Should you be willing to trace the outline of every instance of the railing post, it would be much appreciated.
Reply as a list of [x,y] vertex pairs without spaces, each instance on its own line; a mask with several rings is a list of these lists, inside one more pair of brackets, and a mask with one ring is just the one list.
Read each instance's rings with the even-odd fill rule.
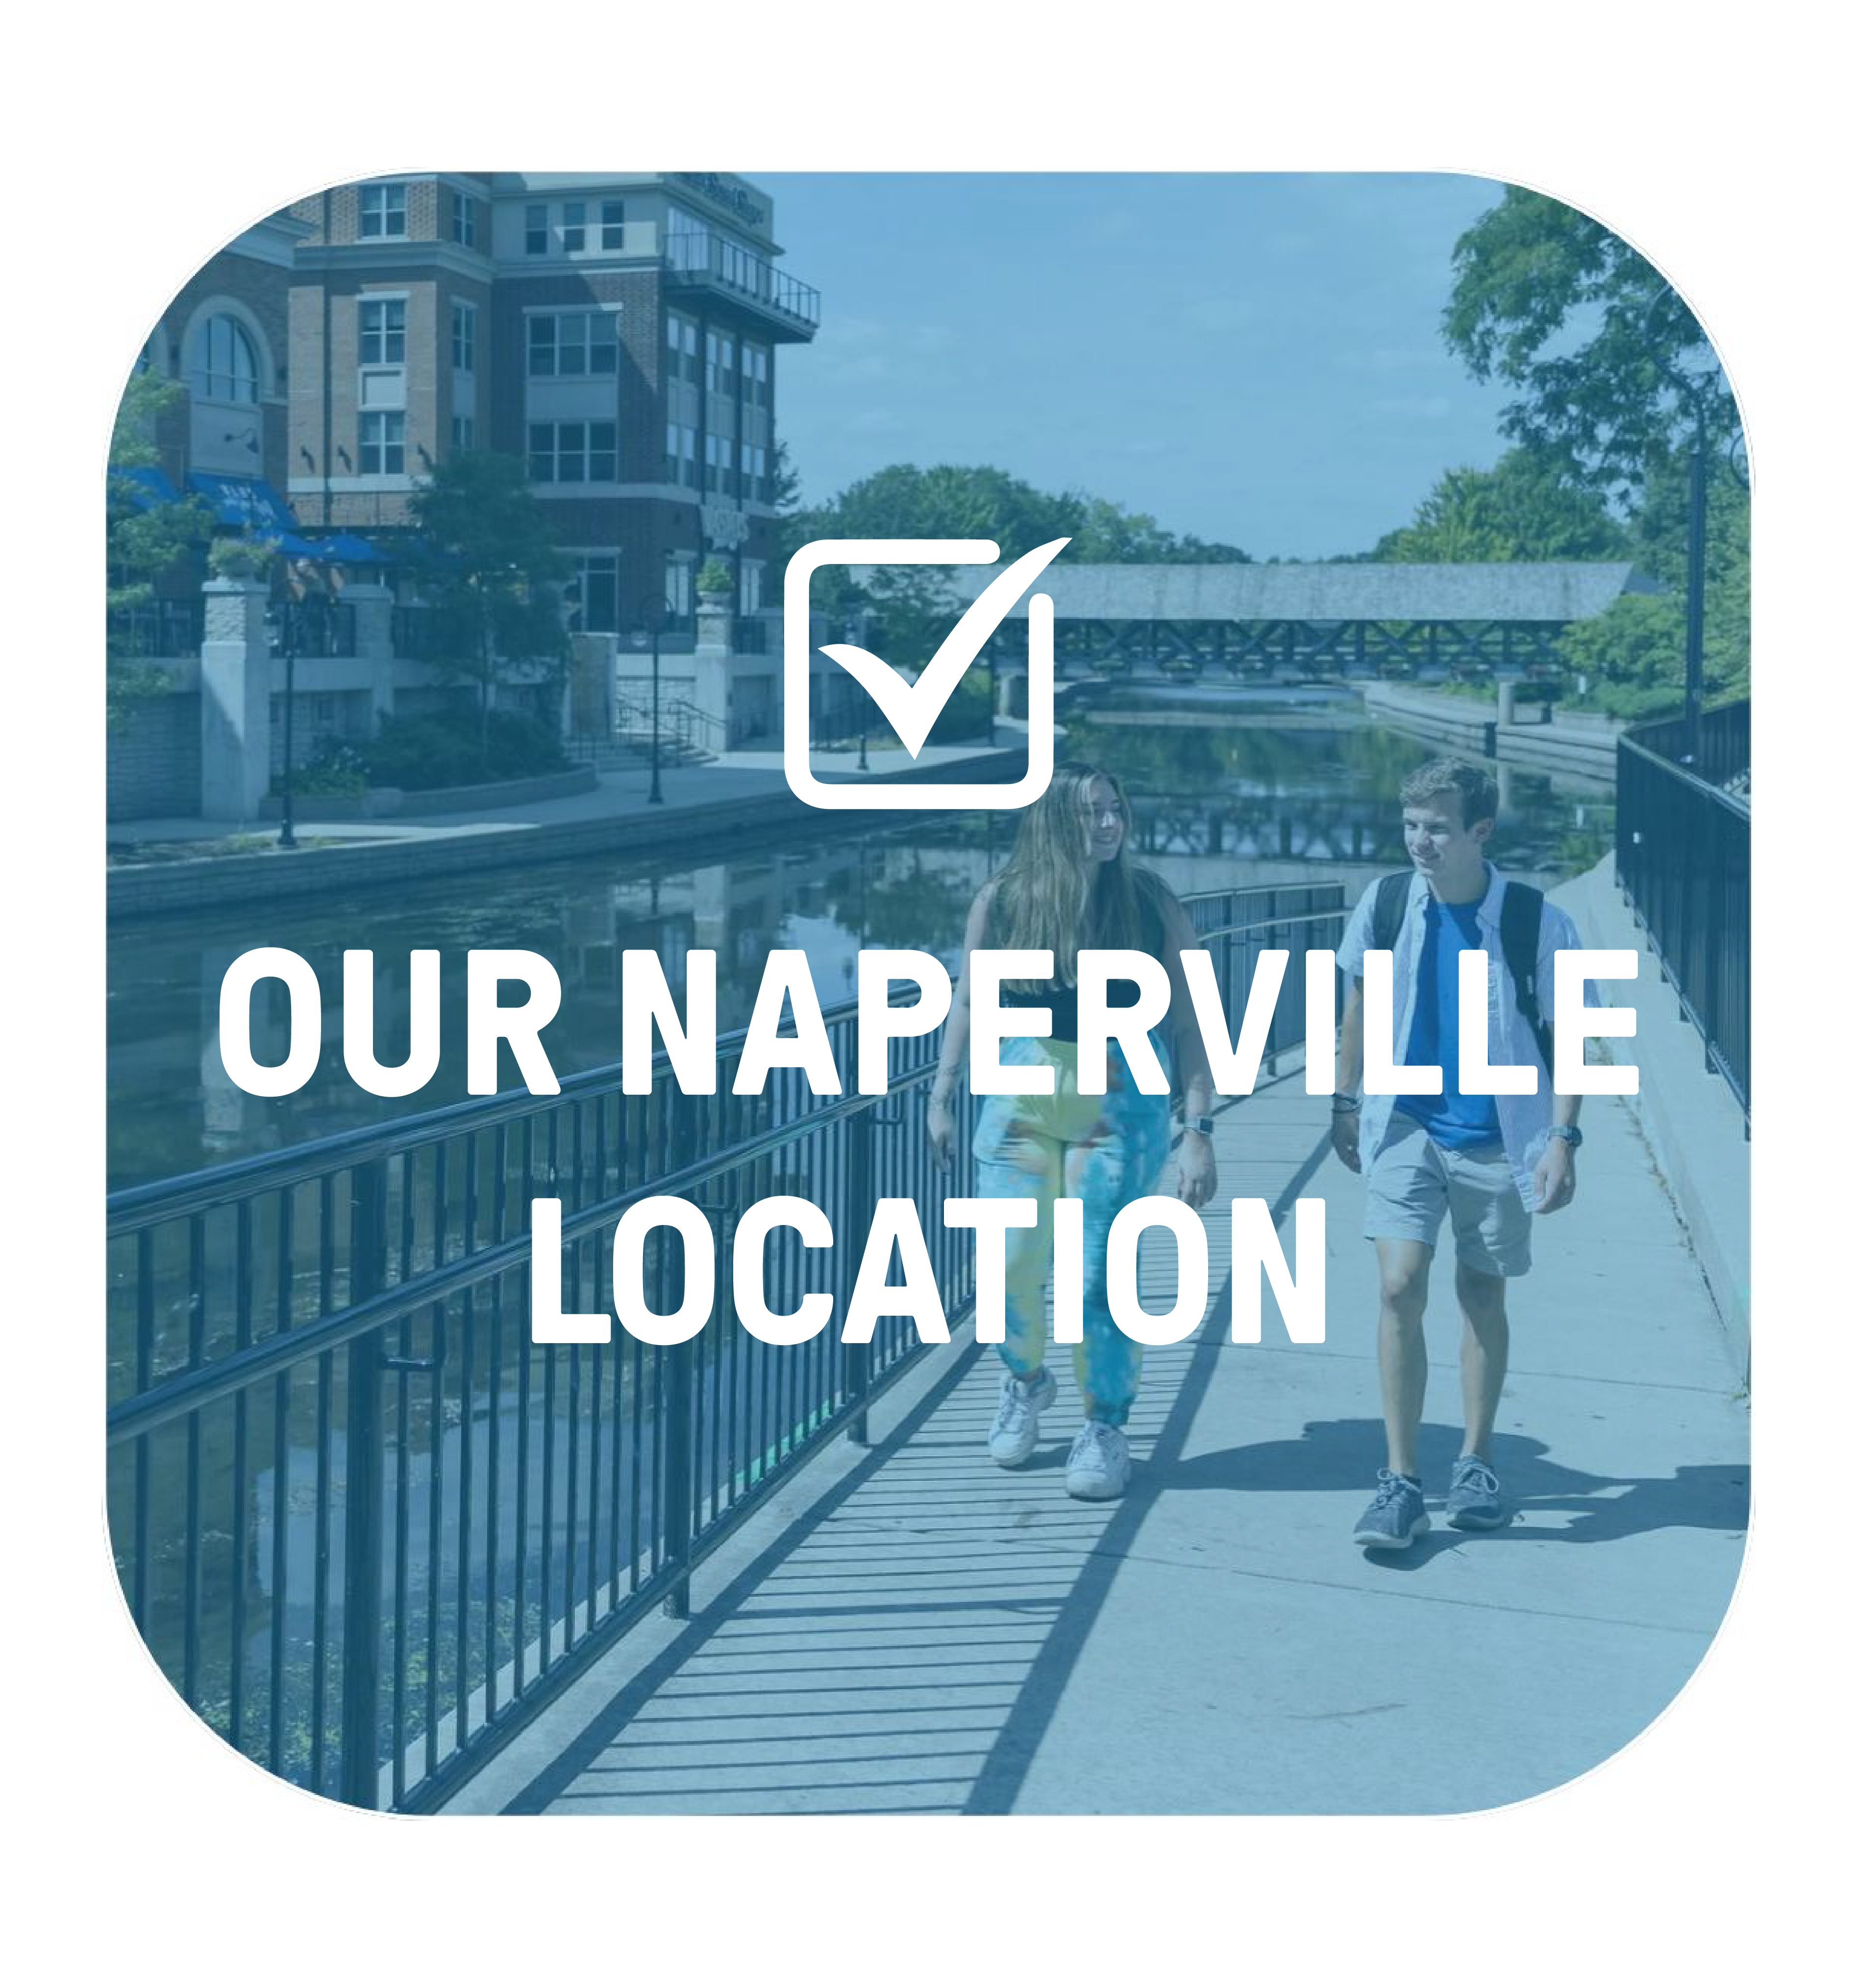
[[[868,1105],[854,1113],[846,1122],[847,1150],[846,1206],[854,1233],[868,1235],[876,1202],[873,1145],[874,1110]],[[868,1403],[871,1377],[871,1350],[868,1344],[845,1345],[845,1405],[851,1411],[847,1429],[847,1440],[856,1446],[869,1445]],[[860,1053],[857,1026],[854,1021],[851,1030],[850,1067],[857,1068]]]
[[[687,1620],[689,1611],[688,1554],[695,1530],[695,1462],[692,1439],[695,1340],[688,1339],[670,1348],[664,1439],[665,1549],[667,1564],[680,1571],[661,1604],[664,1614],[672,1620]],[[675,1272],[665,1278],[668,1312],[682,1310],[688,1274],[683,1243],[677,1245]],[[671,1108],[671,1145],[664,1156],[666,1168],[674,1170],[683,1158],[682,1114]]]
[[[377,1328],[351,1341],[347,1354],[341,1798],[353,1806],[373,1810],[379,1803],[380,1659],[383,1627],[382,1489],[384,1477],[380,1406],[381,1330]],[[353,1168],[350,1175],[350,1302],[375,1296],[385,1287],[387,1259],[387,1161],[378,1158]]]

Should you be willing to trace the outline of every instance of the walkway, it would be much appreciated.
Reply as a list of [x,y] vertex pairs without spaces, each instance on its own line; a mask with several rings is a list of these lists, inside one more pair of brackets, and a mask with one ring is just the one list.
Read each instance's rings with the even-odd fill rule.
[[[1362,1186],[1326,1151],[1326,1107],[1293,1079],[1228,1110],[1219,1120],[1220,1198],[1267,1196],[1284,1218],[1297,1195],[1327,1202],[1329,1341],[1290,1346],[1267,1294],[1263,1346],[1226,1344],[1228,1297],[1184,1346],[1152,1351],[1131,1434],[1139,1469],[1130,1496],[1108,1509],[1067,1499],[1061,1464],[1076,1418],[1069,1378],[1032,1466],[1007,1474],[981,1454],[997,1371],[961,1335],[874,1412],[869,1452],[835,1443],[697,1577],[692,1621],[642,1628],[591,1670],[451,1804],[458,1812],[1338,1813],[1476,1810],[1553,1788],[1624,1746],[1673,1699],[1708,1647],[1735,1586],[1745,1525],[1747,1424],[1727,1339],[1627,1106],[1593,1099],[1574,1208],[1537,1226],[1537,1270],[1517,1294],[1514,1364],[1493,1460],[1520,1506],[1512,1526],[1480,1537],[1437,1528],[1408,1554],[1364,1556],[1348,1539],[1379,1459],[1372,1252],[1358,1239]],[[1423,1474],[1441,1488],[1456,1437],[1455,1331],[1436,1307]],[[1209,1210],[1215,1287],[1225,1278],[1226,1225]],[[1159,1256],[1145,1271],[1162,1303]]]

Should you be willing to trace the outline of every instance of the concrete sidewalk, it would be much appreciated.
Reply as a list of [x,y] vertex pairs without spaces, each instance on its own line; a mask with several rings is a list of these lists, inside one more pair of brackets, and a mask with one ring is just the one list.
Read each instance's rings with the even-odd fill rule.
[[[867,816],[857,811],[824,813],[796,797],[786,783],[778,752],[753,752],[662,771],[661,804],[649,803],[649,770],[611,771],[587,792],[461,813],[365,821],[316,821],[313,796],[300,803],[295,828],[304,847],[279,850],[276,823],[212,823],[188,818],[117,820],[109,824],[108,908],[112,919],[232,902],[306,897],[372,888],[395,888],[447,874],[591,857],[641,857],[799,829],[838,833]],[[812,754],[813,772],[827,783],[890,786],[923,780],[1005,783],[1025,770],[1023,735],[1003,725],[996,748],[928,747],[915,759],[898,749],[870,751],[868,770],[859,771],[857,751]],[[160,860],[135,861],[135,847],[157,847]]]
[[[1513,1365],[1493,1459],[1518,1507],[1514,1524],[1490,1535],[1436,1530],[1406,1554],[1363,1555],[1349,1538],[1380,1460],[1372,1252],[1359,1238],[1362,1185],[1327,1153],[1327,1106],[1292,1079],[1227,1110],[1219,1119],[1220,1197],[1267,1197],[1284,1228],[1297,1196],[1327,1202],[1328,1341],[1290,1346],[1267,1292],[1261,1347],[1225,1344],[1229,1297],[1183,1346],[1152,1350],[1131,1435],[1140,1467],[1129,1496],[1106,1509],[1065,1497],[1061,1463],[1077,1419],[1069,1375],[1032,1466],[1009,1474],[983,1454],[998,1369],[963,1337],[878,1405],[870,1453],[835,1442],[696,1577],[692,1621],[644,1625],[575,1684],[450,1805],[458,1812],[1427,1813],[1476,1809],[1550,1790],[1629,1743],[1679,1692],[1723,1618],[1740,1566],[1747,1501],[1747,1416],[1723,1325],[1631,1117],[1615,1100],[1591,1100],[1576,1203],[1536,1226],[1536,1268],[1514,1294]],[[1423,1473],[1441,1493],[1460,1426],[1446,1246],[1436,1278]],[[1156,1310],[1171,1296],[1171,1268],[1158,1249],[1143,1270]],[[1227,1222],[1209,1209],[1215,1290],[1226,1277]]]

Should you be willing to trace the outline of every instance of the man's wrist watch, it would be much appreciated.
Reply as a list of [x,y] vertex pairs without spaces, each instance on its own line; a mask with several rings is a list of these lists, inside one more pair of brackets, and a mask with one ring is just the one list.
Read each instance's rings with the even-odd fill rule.
[[1204,1114],[1195,1116],[1182,1116],[1182,1132],[1194,1132],[1209,1138],[1212,1135],[1214,1128],[1214,1121],[1211,1116]]
[[1558,1124],[1549,1127],[1549,1136],[1562,1140],[1571,1149],[1577,1149],[1583,1142],[1583,1134],[1577,1126]]

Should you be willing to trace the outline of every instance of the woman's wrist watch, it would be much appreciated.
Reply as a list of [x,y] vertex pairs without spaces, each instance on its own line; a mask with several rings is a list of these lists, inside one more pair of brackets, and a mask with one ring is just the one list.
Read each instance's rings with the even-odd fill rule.
[[1212,1135],[1214,1127],[1214,1121],[1211,1116],[1205,1114],[1182,1117],[1182,1132],[1194,1132],[1209,1138]]
[[1563,1140],[1571,1149],[1577,1149],[1583,1142],[1583,1134],[1577,1126],[1554,1124],[1549,1128],[1549,1136]]

